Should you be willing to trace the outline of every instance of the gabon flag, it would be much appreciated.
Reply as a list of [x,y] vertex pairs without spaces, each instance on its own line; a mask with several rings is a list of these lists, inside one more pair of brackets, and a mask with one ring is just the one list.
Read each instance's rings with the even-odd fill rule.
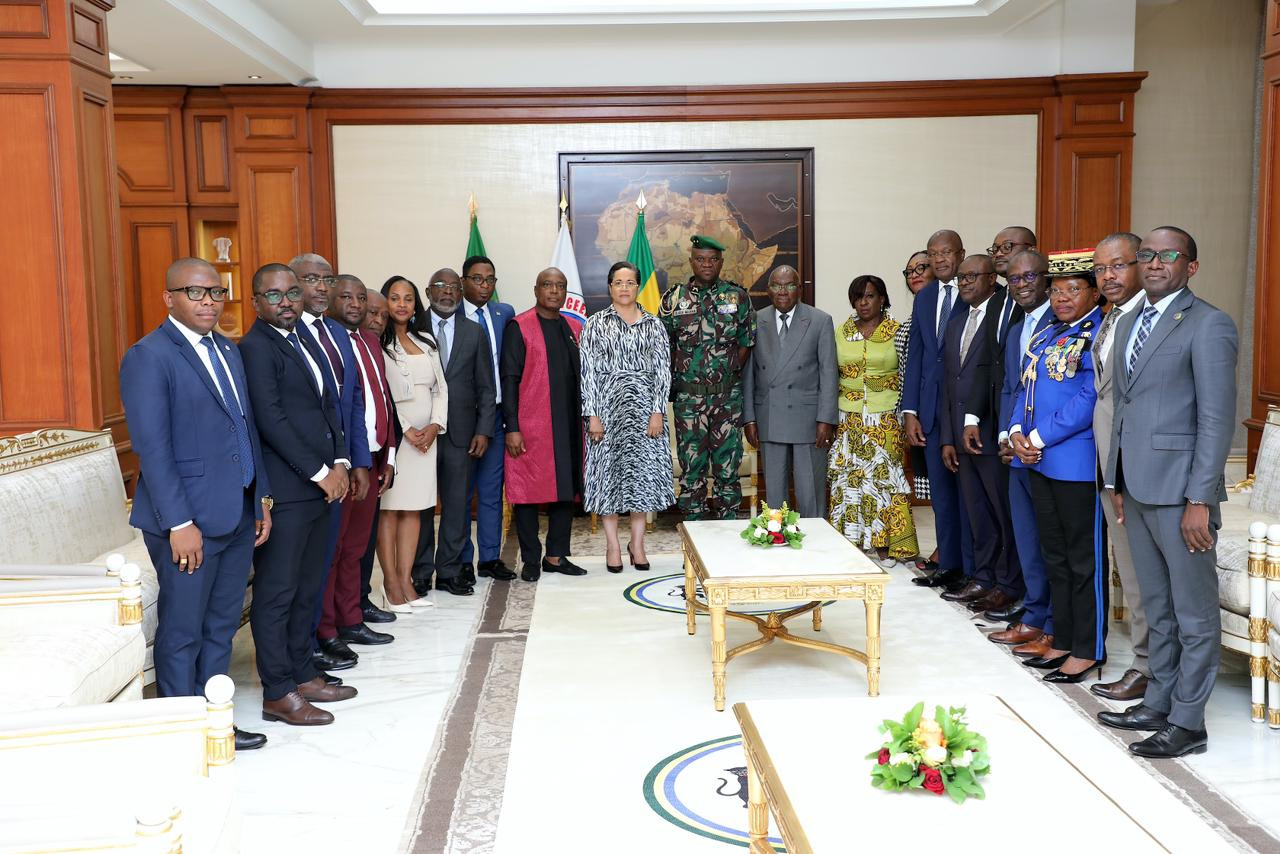
[[644,208],[647,204],[642,190],[636,202],[638,212],[636,225],[626,260],[635,265],[638,271],[637,279],[640,285],[640,289],[637,300],[640,306],[653,315],[658,315],[661,299],[651,249],[645,230]]

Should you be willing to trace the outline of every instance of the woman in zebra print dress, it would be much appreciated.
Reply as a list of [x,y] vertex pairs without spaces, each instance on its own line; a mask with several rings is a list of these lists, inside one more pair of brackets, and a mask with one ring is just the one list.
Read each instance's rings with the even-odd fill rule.
[[660,511],[675,503],[672,466],[665,414],[670,385],[670,345],[667,333],[657,318],[645,311],[637,302],[640,286],[635,265],[621,261],[610,268],[608,282],[612,305],[588,318],[580,337],[582,373],[582,415],[587,421],[588,439],[584,475],[585,509],[602,517],[607,538],[606,565],[611,573],[623,570],[618,532],[619,514],[630,513],[631,540],[628,547],[631,563],[639,569],[649,569],[644,543],[646,513]]

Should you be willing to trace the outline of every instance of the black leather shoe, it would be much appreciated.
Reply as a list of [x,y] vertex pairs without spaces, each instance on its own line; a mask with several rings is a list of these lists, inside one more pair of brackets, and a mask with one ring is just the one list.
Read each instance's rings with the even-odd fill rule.
[[929,575],[911,578],[912,583],[918,586],[930,588],[939,588],[948,586],[957,581],[963,581],[965,577],[962,570],[946,570],[948,571],[935,572]]
[[1054,670],[1044,676],[1043,681],[1051,683],[1062,684],[1077,684],[1084,681],[1095,669],[1100,670],[1103,662],[1098,662],[1091,666],[1085,670],[1075,674],[1068,674],[1064,673],[1060,670]]
[[1189,730],[1173,724],[1169,724],[1147,738],[1130,744],[1128,749],[1136,755],[1148,758],[1175,758],[1191,753],[1199,754],[1207,751],[1207,730],[1202,728],[1198,730]]
[[482,562],[478,564],[477,575],[480,577],[487,577],[501,581],[509,581],[517,578],[517,574],[511,570],[500,560]]
[[327,685],[335,686],[342,685],[344,681],[339,677],[334,676],[321,670],[316,673]]
[[367,625],[361,623],[354,626],[338,628],[338,636],[340,640],[348,644],[369,645],[378,645],[390,643],[394,640],[394,636],[370,629]]
[[354,657],[350,659],[340,659],[333,657],[322,651],[315,651],[312,656],[312,665],[319,670],[326,671],[338,671],[353,668],[356,664],[359,657]]
[[1052,658],[1036,657],[1025,659],[1020,663],[1032,668],[1053,670],[1059,667],[1070,657],[1068,653]]
[[371,604],[362,607],[362,614],[364,623],[387,623],[396,621],[396,615],[392,612],[384,610]]
[[233,727],[234,737],[234,747],[237,752],[257,749],[262,747],[267,741],[267,736],[263,734],[244,731],[237,727]]
[[586,570],[574,564],[566,557],[560,557],[560,564],[551,564],[544,557],[541,567],[542,572],[553,572],[573,576],[579,576],[587,574]]
[[473,587],[464,583],[461,578],[445,579],[437,578],[435,588],[458,596],[468,596],[473,595],[474,591]]
[[1139,703],[1121,712],[1105,711],[1097,713],[1098,720],[1105,725],[1118,729],[1148,731],[1154,731],[1161,730],[1168,725],[1166,713],[1161,713],[1143,704]]
[[418,596],[426,596],[432,588],[432,578],[429,576],[425,578],[412,578],[411,581],[413,587]]
[[520,578],[527,582],[536,582],[540,579],[541,571],[539,564],[533,563],[525,563],[520,574]]
[[476,587],[476,568],[468,563],[464,563],[458,573],[458,578],[465,584]]
[[324,639],[319,639],[319,645],[320,649],[323,653],[331,658],[338,660],[349,660],[353,663],[358,662],[358,655],[348,647],[344,640],[339,637]]
[[982,617],[987,620],[993,622],[1002,622],[1011,623],[1020,619],[1025,613],[1025,607],[1019,602],[999,610],[989,610],[983,613]]

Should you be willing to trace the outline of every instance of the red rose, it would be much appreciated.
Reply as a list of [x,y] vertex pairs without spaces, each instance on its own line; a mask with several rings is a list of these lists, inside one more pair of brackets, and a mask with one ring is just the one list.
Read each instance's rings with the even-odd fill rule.
[[780,532],[774,532],[772,535],[774,545],[775,544],[785,544],[786,540],[785,536]]
[[944,793],[945,787],[941,773],[936,769],[927,767],[924,771],[923,788],[936,794],[940,795]]
[[878,755],[878,764],[883,765],[888,764],[890,753],[887,748],[882,748]]

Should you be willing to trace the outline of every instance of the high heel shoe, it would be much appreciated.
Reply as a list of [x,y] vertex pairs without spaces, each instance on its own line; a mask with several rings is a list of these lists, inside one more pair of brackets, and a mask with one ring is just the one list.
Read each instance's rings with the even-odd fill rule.
[[623,570],[623,564],[614,565],[608,564],[606,555],[606,568],[608,572],[613,573],[621,573]]
[[1040,669],[1055,670],[1063,664],[1070,656],[1069,652],[1052,658],[1040,657],[1036,657],[1023,660],[1022,664],[1029,667]]
[[434,608],[434,603],[425,596],[423,596],[409,602],[408,604],[411,608],[420,609]]
[[650,563],[637,563],[635,559],[631,544],[629,542],[628,547],[628,552],[631,565],[638,571],[646,571],[650,570]]
[[392,603],[384,591],[384,610],[399,614],[411,614],[415,611],[409,603],[404,603],[400,604]]
[[1060,670],[1054,670],[1043,677],[1043,681],[1058,684],[1076,684],[1082,682],[1088,677],[1090,673],[1096,669],[1100,675],[1103,662],[1098,660],[1097,662],[1077,674],[1068,674],[1064,673]]

